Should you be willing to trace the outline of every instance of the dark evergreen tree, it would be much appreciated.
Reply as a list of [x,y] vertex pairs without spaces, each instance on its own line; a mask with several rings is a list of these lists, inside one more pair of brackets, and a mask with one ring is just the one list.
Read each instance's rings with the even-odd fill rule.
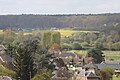
[[95,63],[101,63],[104,59],[103,52],[101,50],[97,49],[90,49],[89,51],[88,49],[87,56],[88,57],[92,57]]
[[36,73],[36,69],[34,61],[34,58],[32,53],[33,49],[31,49],[32,47],[30,46],[33,46],[26,42],[22,43],[24,44],[19,44],[15,51],[16,55],[14,55],[14,63],[13,61],[14,66],[14,70],[16,73],[16,78],[22,80],[29,80],[34,77],[34,76]]
[[52,54],[48,53],[48,48],[45,48],[41,47],[39,42],[41,41],[35,40],[27,40],[27,41],[15,43],[14,45],[12,44],[7,45],[7,47],[6,51],[8,55],[12,56],[13,60],[14,60],[13,63],[13,68],[16,73],[16,79],[21,80],[29,80],[34,77],[37,73],[41,73],[43,69],[44,70],[53,70],[55,66],[54,66],[53,62],[53,58],[54,58]]

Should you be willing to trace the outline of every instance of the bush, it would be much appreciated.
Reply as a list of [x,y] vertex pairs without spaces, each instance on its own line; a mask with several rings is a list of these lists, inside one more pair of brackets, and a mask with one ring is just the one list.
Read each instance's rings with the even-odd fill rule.
[[114,69],[113,69],[109,67],[104,67],[106,68],[102,68],[98,73],[99,76],[101,76],[101,80],[112,80],[112,77],[114,73]]
[[83,49],[84,48],[90,47],[89,46],[88,42],[83,42],[82,45]]
[[0,76],[4,76],[15,77],[15,72],[6,68],[0,64]]
[[50,79],[52,75],[51,71],[50,70],[48,71],[42,72],[41,74],[37,74],[34,78],[31,79],[33,80],[50,80]]
[[102,62],[104,59],[103,52],[101,50],[97,49],[89,49],[86,56],[88,57],[92,57],[95,63],[97,63],[97,64]]
[[82,46],[78,43],[73,43],[72,48],[74,50],[81,50],[82,48]]
[[62,50],[71,50],[72,49],[71,45],[67,44],[63,44],[62,46]]
[[114,43],[112,46],[112,49],[115,50],[120,50],[120,42],[116,42],[118,43]]

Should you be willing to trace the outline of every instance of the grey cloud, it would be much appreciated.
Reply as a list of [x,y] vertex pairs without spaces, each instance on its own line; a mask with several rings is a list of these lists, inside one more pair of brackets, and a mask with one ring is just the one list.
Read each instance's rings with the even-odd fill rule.
[[26,13],[32,13],[30,14],[35,13],[46,14],[50,14],[63,13],[61,14],[68,13],[99,13],[106,12],[104,13],[109,12],[120,12],[120,4],[119,6],[120,0],[0,0],[0,14],[7,14],[11,13],[9,14],[15,13],[13,14]]

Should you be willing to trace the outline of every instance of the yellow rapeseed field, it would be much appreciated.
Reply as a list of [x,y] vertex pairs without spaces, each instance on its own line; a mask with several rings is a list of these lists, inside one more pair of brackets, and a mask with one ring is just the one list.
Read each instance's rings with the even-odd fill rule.
[[94,32],[98,33],[98,31],[90,31],[78,30],[64,30],[60,29],[62,30],[53,30],[56,31],[60,32],[62,37],[66,36],[70,36],[74,33],[81,32],[90,33]]

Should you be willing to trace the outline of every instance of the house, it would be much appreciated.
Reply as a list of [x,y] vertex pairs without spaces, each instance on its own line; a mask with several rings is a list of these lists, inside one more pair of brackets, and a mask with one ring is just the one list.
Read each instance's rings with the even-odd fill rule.
[[4,45],[0,45],[0,63],[4,66],[8,68],[12,68],[12,59],[9,55],[5,54],[5,49]]
[[74,75],[74,79],[72,80],[100,80],[100,77],[96,75],[96,73],[98,69],[98,67],[92,63],[88,64],[84,66],[80,67],[82,66],[74,66],[67,69],[75,71]]
[[91,72],[95,74],[98,69],[98,67],[92,63],[91,63],[89,64],[88,64],[82,67],[86,70],[85,71]]
[[71,77],[69,72],[67,68],[66,70],[66,67],[62,67],[58,69],[54,71],[53,71],[52,75],[53,73],[53,78],[52,76],[51,80],[70,80]]
[[93,64],[95,65],[99,68],[97,69],[101,69],[106,67],[110,67],[114,69],[119,70],[120,68],[120,64]]
[[83,63],[85,64],[94,63],[94,61],[92,57],[83,57],[84,61]]
[[119,74],[120,76],[120,64],[95,64],[98,68],[99,69],[106,68],[104,67],[109,67],[115,69],[115,71],[114,69],[115,74]]
[[76,78],[73,80],[100,80],[100,77],[98,76],[94,73],[92,72],[94,71],[87,70],[83,68],[80,69],[76,72],[74,77]]
[[3,63],[5,67],[10,68],[12,68],[12,59],[9,55],[4,54],[0,55],[1,59],[5,62]]
[[0,76],[0,80],[12,80],[10,77],[6,76]]
[[5,49],[4,45],[0,45],[0,55],[5,53]]
[[72,60],[76,63],[83,62],[81,61],[82,59],[81,60],[82,56],[76,54],[76,53],[68,51],[64,51],[60,52],[54,53],[54,57],[56,57],[61,58],[64,62],[66,64],[70,63]]
[[84,79],[85,78],[84,80],[100,80],[100,77],[95,74],[92,72],[86,72],[85,75]]
[[57,58],[55,59],[54,60],[54,64],[56,68],[67,67],[64,62],[61,58]]
[[0,63],[2,64],[6,63],[5,62],[1,56],[0,57]]

